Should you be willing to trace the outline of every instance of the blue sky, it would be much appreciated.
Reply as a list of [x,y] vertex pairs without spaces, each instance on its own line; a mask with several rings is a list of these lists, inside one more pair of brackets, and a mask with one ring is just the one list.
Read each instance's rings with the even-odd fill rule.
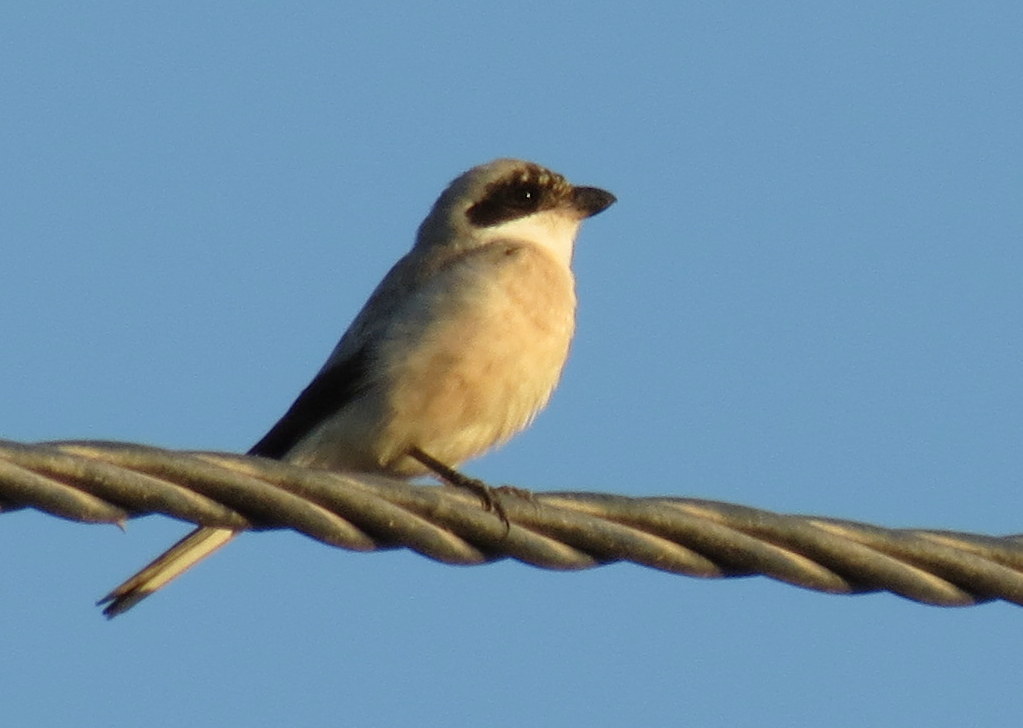
[[[244,451],[275,421],[318,367],[378,279],[404,250],[439,189],[463,169],[498,156],[524,156],[618,195],[619,204],[584,226],[575,257],[581,309],[573,354],[551,406],[528,432],[465,470],[488,480],[531,488],[693,496],[880,523],[1004,534],[1022,531],[1023,158],[1023,11],[1017,3],[544,3],[432,5],[189,3],[156,6],[41,2],[0,8],[0,437],[18,440],[114,439],[177,447]],[[760,578],[702,582],[622,564],[564,575],[506,562],[479,568],[448,568],[409,553],[349,554],[287,532],[246,536],[123,618],[107,623],[91,603],[188,528],[169,519],[138,519],[124,532],[21,511],[0,517],[4,648],[0,652],[0,702],[9,725],[438,725],[1016,725],[1023,717],[1019,696],[1020,608],[1000,603],[962,610],[925,607],[887,595],[827,597]]]

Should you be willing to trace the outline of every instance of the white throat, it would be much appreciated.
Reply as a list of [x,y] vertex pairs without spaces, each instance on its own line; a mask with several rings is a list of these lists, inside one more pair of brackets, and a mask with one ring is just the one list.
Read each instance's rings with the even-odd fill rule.
[[535,244],[548,250],[568,268],[571,263],[574,244],[581,221],[560,210],[547,210],[524,217],[519,218],[487,228],[480,232],[484,243],[499,240],[522,240]]

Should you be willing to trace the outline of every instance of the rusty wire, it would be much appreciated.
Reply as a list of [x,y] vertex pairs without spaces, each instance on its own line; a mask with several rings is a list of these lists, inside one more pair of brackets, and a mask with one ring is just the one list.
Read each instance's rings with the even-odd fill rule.
[[483,509],[475,495],[457,488],[418,485],[380,477],[305,469],[266,459],[225,453],[173,451],[131,444],[89,441],[24,444],[0,440],[0,512],[29,507],[75,521],[118,524],[141,515],[160,514],[199,524],[253,530],[290,528],[330,545],[356,551],[405,547],[441,562],[470,565],[509,557],[544,569],[577,570],[623,560],[688,576],[711,578],[762,575],[805,588],[838,594],[886,591],[933,606],[966,606],[999,599],[1023,605],[1023,536],[995,537],[946,531],[895,529],[824,517],[785,515],[728,503],[673,497],[632,498],[598,493],[563,492],[501,497],[510,525]]

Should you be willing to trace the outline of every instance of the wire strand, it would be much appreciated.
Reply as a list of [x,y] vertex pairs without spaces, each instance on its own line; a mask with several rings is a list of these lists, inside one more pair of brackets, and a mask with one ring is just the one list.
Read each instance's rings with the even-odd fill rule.
[[482,507],[477,496],[460,488],[418,485],[377,476],[310,470],[267,459],[226,453],[174,451],[128,443],[77,441],[24,444],[0,440],[0,512],[30,507],[69,520],[123,525],[127,519],[157,513],[201,525],[256,530],[289,528],[333,546],[360,552],[404,547],[444,563],[470,565],[510,558],[545,569],[576,570],[622,561],[694,577],[715,578],[761,575],[808,589],[837,594],[885,591],[932,606],[966,606],[998,599],[1023,605],[1023,536],[996,537],[956,532],[889,528],[825,517],[785,515],[739,505],[697,499],[668,497],[634,498],[600,493],[562,492],[501,495],[508,523]]

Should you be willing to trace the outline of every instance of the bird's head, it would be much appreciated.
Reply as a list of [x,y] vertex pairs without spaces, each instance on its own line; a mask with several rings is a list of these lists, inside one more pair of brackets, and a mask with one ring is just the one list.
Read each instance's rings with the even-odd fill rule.
[[581,221],[604,210],[617,200],[610,192],[594,187],[574,186],[562,176],[534,163],[515,159],[499,159],[470,169],[456,178],[440,196],[419,229],[415,248],[450,247],[461,250],[480,246],[495,241],[523,240],[547,247],[567,264],[571,259],[572,248]]

